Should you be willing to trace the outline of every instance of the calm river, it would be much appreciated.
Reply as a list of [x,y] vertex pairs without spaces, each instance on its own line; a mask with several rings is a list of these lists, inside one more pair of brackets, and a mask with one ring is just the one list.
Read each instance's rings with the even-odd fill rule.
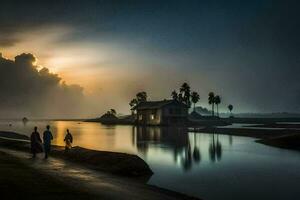
[[[151,127],[147,128],[138,128],[130,126],[105,126],[98,123],[93,123],[70,121],[30,121],[24,126],[21,121],[0,121],[0,130],[8,130],[30,135],[34,126],[38,126],[41,133],[47,123],[51,125],[54,138],[54,144],[63,145],[63,140],[67,127],[73,135],[74,139],[74,145],[80,146],[92,149],[123,152],[140,155],[150,166],[154,173],[148,183],[191,195],[200,197],[206,200],[224,200],[241,199],[245,200],[262,199],[277,200],[298,199],[300,195],[300,153],[292,151],[267,146],[256,143],[254,138],[201,133],[191,133],[184,129]],[[11,122],[12,126],[8,125]]]

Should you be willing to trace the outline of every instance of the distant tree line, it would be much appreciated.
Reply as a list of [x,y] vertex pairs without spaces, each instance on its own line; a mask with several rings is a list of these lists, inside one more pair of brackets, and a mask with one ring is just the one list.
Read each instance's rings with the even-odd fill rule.
[[[195,91],[191,91],[191,88],[188,83],[184,82],[179,89],[179,93],[175,90],[172,91],[171,94],[172,99],[180,102],[185,104],[190,108],[193,103],[193,110],[195,113],[196,107],[196,103],[198,103],[200,99],[200,95]],[[215,115],[219,117],[219,104],[221,104],[221,99],[220,95],[215,95],[215,93],[213,92],[209,92],[208,97],[208,102],[210,106],[211,104],[211,114],[214,118],[215,114],[215,108],[216,106],[216,111],[217,115]],[[146,102],[148,97],[146,91],[141,91],[143,92],[138,92],[135,97],[131,100],[129,104],[132,110],[135,106],[142,102]],[[233,106],[230,103],[227,108],[229,109],[230,113],[231,117],[232,115]]]

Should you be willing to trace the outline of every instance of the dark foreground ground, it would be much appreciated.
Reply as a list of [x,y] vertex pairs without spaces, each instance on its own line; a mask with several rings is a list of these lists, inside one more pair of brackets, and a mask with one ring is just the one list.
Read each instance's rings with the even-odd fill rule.
[[0,152],[0,183],[1,199],[30,199],[34,200],[43,199],[48,200],[61,199],[88,199],[95,199],[96,197],[84,191],[78,189],[74,189],[59,181],[49,176],[39,172],[27,166],[21,162],[17,159],[5,153]]
[[[72,151],[65,153],[61,147],[55,147],[49,159],[45,160],[41,154],[36,158],[32,160],[29,150],[28,141],[25,140],[24,136],[15,133],[11,134],[8,132],[0,132],[0,183],[1,199],[102,199],[110,200],[119,199],[129,200],[133,199],[146,200],[166,200],[189,199],[197,199],[186,195],[145,184],[148,176],[151,171],[147,164],[137,156],[119,153],[93,151],[77,147]],[[17,141],[15,138],[22,139]]]

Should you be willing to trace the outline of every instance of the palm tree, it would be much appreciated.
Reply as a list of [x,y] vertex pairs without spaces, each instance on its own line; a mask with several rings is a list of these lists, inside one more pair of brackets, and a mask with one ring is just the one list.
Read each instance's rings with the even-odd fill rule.
[[214,103],[216,104],[217,108],[217,115],[219,118],[219,113],[218,106],[221,102],[221,99],[219,95],[216,95],[214,99]]
[[178,96],[178,100],[179,102],[183,102],[183,97],[182,93],[179,93]]
[[184,82],[180,88],[180,94],[182,94],[183,101],[189,108],[191,105],[190,97],[191,95],[190,90],[190,86],[185,82],[185,84]]
[[142,92],[138,92],[136,95],[136,97],[132,99],[129,103],[130,106],[132,111],[132,114],[134,114],[134,111],[132,110],[133,108],[134,107],[140,103],[142,102],[146,102],[147,100],[147,93],[143,91]]
[[230,116],[232,116],[233,105],[229,104],[228,107],[228,108],[230,112]]
[[141,102],[146,102],[147,100],[147,93],[143,91],[136,94],[136,98],[139,104]]
[[173,92],[172,90],[171,96],[173,100],[178,100],[178,94],[175,89]]
[[209,95],[208,99],[208,103],[211,105],[212,105],[212,116],[214,116],[214,110],[215,96],[213,92],[211,92],[207,95]]
[[200,95],[196,92],[192,92],[191,95],[191,101],[193,102],[194,106],[194,112],[195,110],[195,105],[200,99]]
[[138,104],[137,98],[136,100],[135,98],[131,100],[129,104],[131,108],[132,108]]
[[116,115],[117,113],[115,109],[111,109],[110,112],[112,115]]

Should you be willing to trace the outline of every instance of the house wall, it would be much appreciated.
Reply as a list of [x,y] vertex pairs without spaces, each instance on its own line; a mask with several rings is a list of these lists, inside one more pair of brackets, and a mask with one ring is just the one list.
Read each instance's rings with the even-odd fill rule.
[[171,104],[166,106],[163,109],[162,119],[162,123],[167,125],[174,124],[185,124],[187,120],[188,114],[188,108],[181,106]]
[[160,125],[161,123],[162,115],[161,117],[162,112],[161,109],[149,109],[145,110],[141,110],[137,111],[137,118],[138,124],[145,125]]
[[138,110],[137,113],[137,120],[138,124],[143,125],[162,125],[179,124],[185,124],[188,116],[188,108],[187,108],[183,106],[179,106],[176,104],[170,104],[158,109],[152,109]]
[[163,115],[167,117],[187,117],[188,115],[188,109],[186,107],[173,105],[171,104],[172,105],[168,105],[163,108]]

